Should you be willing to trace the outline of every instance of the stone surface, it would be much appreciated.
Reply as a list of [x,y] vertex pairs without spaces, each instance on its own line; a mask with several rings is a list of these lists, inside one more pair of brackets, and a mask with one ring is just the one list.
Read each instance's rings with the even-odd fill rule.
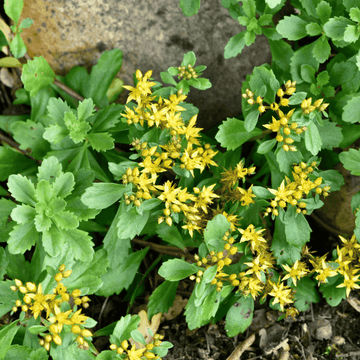
[[160,72],[166,70],[171,66],[179,66],[185,53],[193,50],[197,57],[197,65],[202,64],[208,66],[203,75],[211,80],[213,87],[207,91],[191,90],[188,100],[200,109],[199,125],[207,129],[227,118],[239,115],[241,108],[241,85],[247,74],[251,73],[254,66],[258,66],[271,60],[270,50],[266,38],[262,36],[258,37],[255,44],[244,49],[241,55],[235,58],[225,60],[223,55],[225,46],[230,38],[244,29],[237,21],[231,18],[227,9],[223,8],[220,0],[202,1],[198,14],[188,18],[182,12],[179,6],[179,0],[75,0],[24,0],[24,10],[21,18],[30,17],[35,23],[28,29],[24,30],[24,39],[30,56],[44,56],[58,75],[63,75],[75,65],[93,66],[103,51],[118,48],[124,52],[123,65],[119,75],[127,84],[132,84],[132,74],[139,68],[143,73],[152,68],[154,80],[160,81]]

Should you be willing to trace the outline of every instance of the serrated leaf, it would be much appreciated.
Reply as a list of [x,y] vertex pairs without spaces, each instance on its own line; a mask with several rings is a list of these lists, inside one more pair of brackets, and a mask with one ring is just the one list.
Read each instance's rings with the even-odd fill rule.
[[316,9],[316,13],[323,25],[324,24],[328,21],[329,17],[330,19],[332,9],[330,4],[326,1],[322,1],[317,5]]
[[85,140],[85,136],[91,128],[91,126],[88,122],[84,121],[79,121],[76,117],[72,112],[67,112],[64,116],[64,121],[66,126],[69,131],[70,138],[74,141],[75,145],[76,144]]
[[170,281],[166,280],[152,292],[151,296],[149,297],[148,308],[148,314],[149,318],[159,313],[166,313],[173,304],[176,294],[176,290],[178,286],[179,281]]
[[354,96],[348,101],[347,102],[343,109],[342,118],[342,120],[348,123],[354,123],[358,122],[358,117],[360,109],[360,96]]
[[101,151],[106,152],[104,151],[110,150],[114,148],[114,138],[108,133],[91,133],[86,135],[86,139],[88,139],[92,148],[95,150],[99,152]]
[[249,81],[250,89],[257,95],[264,96],[264,101],[270,104],[275,101],[275,96],[278,89],[280,85],[273,71],[268,69],[265,66],[255,67]]
[[53,222],[55,223],[58,228],[63,229],[74,229],[78,227],[79,223],[77,217],[69,211],[60,211],[62,212],[58,212],[51,217]]
[[25,224],[34,221],[35,216],[36,212],[34,208],[28,205],[18,205],[12,210],[11,215],[12,220],[13,220],[20,224]]
[[243,31],[238,34],[234,36],[230,39],[225,47],[224,56],[225,59],[230,59],[228,58],[234,57],[241,53],[243,49],[245,46],[245,31]]
[[254,299],[250,296],[246,297],[242,296],[237,301],[228,311],[226,317],[226,322],[225,329],[227,333],[227,336],[231,337],[235,336],[241,332],[242,333],[249,327],[252,321],[253,317],[254,305]]
[[280,20],[277,26],[276,27],[277,32],[279,33],[285,38],[289,40],[298,40],[308,35],[307,34],[306,28],[307,22],[301,19],[299,16],[292,15],[290,16],[285,16],[284,19]]
[[275,63],[277,65],[283,70],[287,72],[290,72],[290,60],[294,53],[291,46],[283,40],[279,40],[275,41],[271,40],[268,40],[269,42],[271,52],[272,56],[272,59]]
[[349,151],[340,153],[339,157],[345,169],[349,170],[353,176],[354,175],[360,176],[360,150],[357,150],[350,148]]
[[263,133],[260,129],[256,128],[250,132],[245,131],[245,122],[234,118],[228,118],[223,124],[219,126],[219,130],[215,137],[216,140],[220,143],[222,147],[226,148],[228,150],[233,150],[237,148],[250,139]]
[[266,4],[272,9],[279,5],[281,2],[281,0],[265,0]]
[[35,97],[39,90],[46,87],[53,82],[55,78],[55,74],[46,60],[42,57],[35,57],[34,60],[30,60],[23,66],[23,70],[21,78],[25,88],[30,94],[31,97]]
[[315,59],[320,63],[322,63],[326,61],[329,57],[331,52],[331,48],[329,44],[328,39],[325,34],[321,36],[321,37],[314,42],[314,46],[312,50],[312,53]]
[[71,112],[72,110],[70,106],[64,101],[60,98],[50,98],[49,100],[46,108],[49,116],[52,120],[54,125],[57,124],[61,126],[65,127],[64,118],[64,114],[67,112]]
[[318,154],[318,153],[321,149],[322,143],[321,137],[318,129],[316,125],[312,122],[307,126],[308,128],[305,132],[305,145],[308,151],[310,151],[314,156]]
[[344,38],[344,34],[347,26],[349,25],[353,25],[352,21],[344,17],[340,16],[336,16],[336,17],[329,19],[329,21],[324,24],[323,29],[325,32],[325,34],[333,40],[343,40]]
[[360,9],[358,8],[355,7],[351,8],[349,13],[350,19],[354,21],[355,22],[359,23],[360,21]]
[[13,229],[10,233],[10,235],[8,242],[8,249],[11,254],[23,254],[26,250],[30,250],[33,245],[35,244],[39,236],[33,223],[26,223],[28,224],[15,225]]
[[75,258],[76,259],[84,262],[88,262],[92,260],[94,254],[94,250],[93,248],[94,244],[91,239],[91,236],[88,235],[87,232],[77,229],[67,229],[66,232],[66,240],[70,247]]
[[125,190],[125,186],[123,185],[112,183],[94,183],[91,187],[87,188],[83,195],[81,196],[81,200],[84,204],[90,208],[95,209],[104,209],[109,207],[121,198]]
[[167,261],[162,264],[158,272],[160,276],[164,278],[169,281],[178,281],[188,277],[198,271],[196,265],[188,263],[184,260],[177,259],[173,259]]
[[343,139],[339,145],[340,148],[344,149],[353,144],[356,140],[360,138],[360,125],[349,125],[345,124],[341,126],[342,136]]
[[180,0],[180,4],[179,5],[182,10],[183,14],[188,17],[197,14],[198,11],[200,7],[200,0]]
[[28,119],[26,122],[17,121],[12,124],[10,128],[14,135],[13,136],[16,141],[20,144],[20,149],[27,150],[34,158],[38,159],[42,159],[50,149],[49,144],[43,140],[43,136],[45,129],[41,123],[36,123]]
[[32,182],[27,178],[20,175],[10,175],[7,186],[10,192],[15,199],[20,202],[34,206],[35,206],[37,202],[35,194],[35,188]]
[[82,122],[84,121],[91,116],[92,116],[95,111],[94,106],[93,100],[91,98],[89,99],[85,99],[79,103],[77,110],[77,119]]
[[353,25],[348,25],[345,30],[344,35],[344,39],[345,41],[350,43],[355,42],[358,40],[359,36],[360,36],[358,31],[357,26]]
[[43,134],[43,138],[49,142],[53,144],[56,144],[62,141],[69,133],[68,129],[67,129],[56,124],[57,125],[52,125],[46,128],[46,129]]

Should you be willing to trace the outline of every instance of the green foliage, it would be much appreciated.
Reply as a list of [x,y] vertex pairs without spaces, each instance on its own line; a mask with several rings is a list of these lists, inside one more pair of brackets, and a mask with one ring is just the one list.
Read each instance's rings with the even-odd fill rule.
[[[340,237],[342,244],[329,260],[309,253],[312,230],[306,217],[324,204],[323,199],[343,186],[344,180],[340,173],[325,166],[340,161],[354,175],[359,175],[360,150],[352,149],[339,153],[334,148],[346,149],[360,137],[358,121],[360,85],[359,8],[357,2],[347,1],[340,7],[326,1],[292,1],[298,14],[284,15],[275,25],[273,18],[285,4],[285,0],[247,1],[221,0],[222,4],[245,29],[232,37],[224,48],[225,59],[237,56],[262,33],[268,38],[273,62],[255,68],[242,84],[242,115],[224,120],[216,132],[204,134],[196,126],[197,108],[185,101],[190,89],[205,90],[212,86],[209,80],[202,77],[205,65],[195,66],[197,58],[192,50],[185,54],[180,65],[174,64],[159,75],[165,86],[151,78],[153,71],[134,73],[134,86],[125,85],[116,77],[122,65],[123,53],[117,49],[104,52],[89,74],[83,67],[75,67],[64,77],[56,76],[44,57],[36,57],[23,65],[22,80],[25,88],[17,90],[15,103],[31,106],[31,116],[0,116],[0,127],[4,136],[0,152],[0,240],[4,245],[0,250],[0,317],[19,308],[19,301],[31,301],[37,291],[51,296],[38,305],[45,309],[56,296],[58,303],[50,309],[65,314],[80,306],[74,293],[102,296],[118,295],[132,302],[144,289],[143,281],[154,268],[165,281],[150,294],[147,318],[166,312],[173,304],[179,282],[187,278],[194,281],[185,311],[188,328],[193,329],[225,318],[227,335],[231,337],[245,331],[251,324],[255,301],[269,298],[269,305],[287,316],[295,316],[324,297],[330,305],[336,306],[360,286],[355,263],[359,253],[360,220],[359,195],[353,197],[352,208],[356,215],[354,236],[349,240]],[[23,307],[18,319],[0,330],[0,358],[58,359],[73,358],[94,359],[116,359],[115,349],[125,359],[129,358],[128,342],[130,338],[144,345],[153,341],[155,346],[147,351],[164,357],[172,344],[158,340],[142,316],[129,314],[99,331],[97,335],[110,335],[111,349],[98,354],[89,336],[85,336],[87,345],[80,349],[70,324],[65,324],[64,331],[51,332],[50,321],[33,307]],[[4,11],[15,22],[10,49],[16,59],[27,51],[19,34],[33,23],[29,18],[19,23],[23,3],[19,0],[7,0]],[[180,7],[186,16],[196,15],[200,7],[200,0],[180,0]],[[144,274],[141,263],[153,251],[161,253]],[[111,104],[123,89],[131,91],[126,104]],[[40,341],[48,332],[52,334],[51,347]],[[81,328],[95,326],[96,321],[84,315],[86,321]],[[82,102],[73,98],[67,86],[83,97]],[[7,45],[7,39],[0,32],[0,46]],[[72,270],[71,280],[64,270],[62,263]],[[65,294],[73,297],[72,306]]]

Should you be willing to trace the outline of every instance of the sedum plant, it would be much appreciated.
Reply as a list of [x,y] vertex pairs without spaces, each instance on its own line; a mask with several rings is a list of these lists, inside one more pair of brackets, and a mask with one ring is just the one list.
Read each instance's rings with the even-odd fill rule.
[[[342,176],[331,167],[340,160],[355,175],[359,175],[357,150],[344,151],[338,156],[332,148],[346,148],[360,136],[354,115],[358,105],[357,94],[359,87],[355,24],[358,10],[356,2],[347,2],[334,8],[327,2],[292,2],[299,12],[274,23],[273,16],[284,5],[283,1],[249,1],[221,1],[247,30],[231,39],[225,49],[225,58],[236,56],[262,32],[268,37],[273,57],[272,65],[257,66],[242,85],[242,113],[236,118],[228,118],[213,132],[204,133],[196,124],[198,109],[186,100],[191,87],[201,90],[211,88],[210,81],[202,77],[205,65],[195,66],[197,56],[192,52],[185,54],[182,62],[161,73],[162,84],[152,78],[152,70],[135,72],[133,87],[113,79],[122,65],[122,52],[117,49],[103,53],[89,75],[83,67],[75,67],[64,77],[57,77],[44,58],[38,57],[21,66],[24,88],[17,91],[14,103],[31,105],[31,115],[0,116],[1,141],[0,156],[0,232],[1,316],[9,313],[9,323],[0,328],[0,358],[25,356],[36,359],[64,359],[78,357],[85,359],[161,359],[172,345],[157,333],[160,317],[173,305],[179,281],[190,282],[191,295],[185,309],[186,322],[191,330],[225,318],[227,335],[231,337],[245,331],[251,324],[256,300],[279,311],[279,317],[295,317],[322,297],[334,307],[360,287],[358,262],[360,256],[359,223],[350,239],[340,236],[338,247],[329,254],[318,256],[312,251],[311,228],[306,217],[323,206],[325,197],[345,184]],[[97,322],[86,315],[90,295],[107,296],[119,294],[131,300],[126,316],[96,332],[91,330]],[[140,285],[151,271],[156,269],[165,280],[150,295],[146,313],[129,314],[132,304],[141,293]],[[138,275],[142,261],[150,249],[159,255],[144,275]],[[6,2],[5,10],[14,21],[20,17],[22,1]],[[99,352],[92,342],[93,337],[110,335],[109,350]],[[201,1],[181,0],[180,5],[187,16],[197,11]],[[123,88],[130,92],[125,105],[113,103]],[[308,37],[320,36],[314,42],[304,46],[282,40],[296,41]],[[359,198],[355,195],[351,205],[359,219]],[[332,42],[334,49],[330,60],[328,46]],[[344,29],[335,34],[332,26]]]

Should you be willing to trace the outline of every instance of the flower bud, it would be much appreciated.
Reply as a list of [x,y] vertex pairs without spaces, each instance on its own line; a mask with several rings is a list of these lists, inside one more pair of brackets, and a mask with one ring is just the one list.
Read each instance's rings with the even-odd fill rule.
[[84,337],[92,337],[92,332],[90,330],[86,329],[82,329],[81,331],[81,335]]
[[37,287],[36,286],[34,283],[28,282],[26,284],[27,289],[31,292],[36,292]]
[[56,345],[60,345],[62,344],[62,340],[60,336],[58,334],[54,334],[56,335],[53,335],[53,341],[54,341]]

